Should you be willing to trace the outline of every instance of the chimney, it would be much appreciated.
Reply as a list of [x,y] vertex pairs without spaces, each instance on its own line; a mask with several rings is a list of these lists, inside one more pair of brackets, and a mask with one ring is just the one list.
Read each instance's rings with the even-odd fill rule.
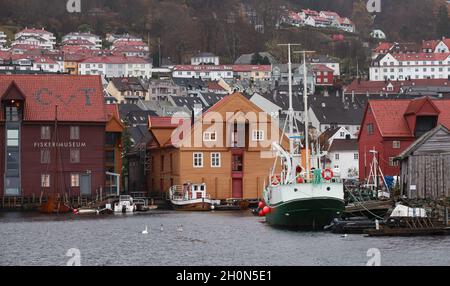
[[200,104],[194,104],[194,106],[192,112],[192,124],[194,124],[202,117],[203,111],[203,106]]

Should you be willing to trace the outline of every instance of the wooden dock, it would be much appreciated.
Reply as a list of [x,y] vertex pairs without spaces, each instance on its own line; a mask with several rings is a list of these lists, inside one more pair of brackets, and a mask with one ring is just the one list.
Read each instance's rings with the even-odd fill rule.
[[445,235],[450,235],[450,227],[447,225],[445,225],[438,221],[434,221],[429,218],[390,218],[385,224],[379,227],[379,229],[368,229],[364,231],[365,235],[374,237],[379,236],[422,236]]

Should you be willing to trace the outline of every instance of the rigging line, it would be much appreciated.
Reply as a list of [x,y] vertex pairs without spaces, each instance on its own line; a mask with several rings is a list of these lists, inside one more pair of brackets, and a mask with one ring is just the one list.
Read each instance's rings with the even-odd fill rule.
[[383,220],[385,219],[375,214],[365,207],[362,203],[363,202],[359,202],[357,198],[351,193],[351,190],[350,192],[346,186],[345,188],[350,195],[355,199],[356,203],[360,205],[362,207],[368,212],[375,217],[380,219]]

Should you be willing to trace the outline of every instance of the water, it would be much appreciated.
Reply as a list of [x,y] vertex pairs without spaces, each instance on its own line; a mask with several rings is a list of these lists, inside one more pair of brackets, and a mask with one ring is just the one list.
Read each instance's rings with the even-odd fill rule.
[[[381,253],[381,265],[450,265],[450,237],[378,238],[370,238],[359,235],[342,236],[324,232],[300,232],[275,229],[265,224],[261,218],[252,216],[249,212],[223,212],[189,213],[166,211],[156,211],[151,213],[122,216],[102,216],[84,217],[68,215],[64,216],[46,216],[37,214],[11,213],[0,213],[0,265],[65,265],[70,258],[66,256],[68,249],[79,248],[81,255],[81,265],[142,265],[155,266],[160,265],[179,266],[216,265],[257,266],[345,265],[364,266],[370,258],[366,255],[369,249],[378,248]],[[141,234],[148,225],[149,235]],[[182,224],[183,232],[179,229]],[[163,224],[163,231],[159,230]]]

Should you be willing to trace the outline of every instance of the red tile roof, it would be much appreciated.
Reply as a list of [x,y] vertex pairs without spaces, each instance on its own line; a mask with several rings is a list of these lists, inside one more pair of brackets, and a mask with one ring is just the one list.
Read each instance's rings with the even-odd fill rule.
[[449,58],[450,57],[450,53],[411,53],[407,54],[392,54],[393,57],[399,61],[443,61]]
[[107,122],[107,117],[103,95],[103,89],[100,76],[82,76],[60,75],[0,75],[0,97],[6,96],[6,92],[13,82],[18,86],[25,98],[25,102],[24,121],[54,121],[56,116],[55,106],[58,106],[58,121],[81,122]]
[[271,72],[272,70],[272,66],[270,65],[232,65],[232,68],[234,72],[249,72],[256,71],[267,72]]
[[433,40],[429,40],[427,41],[423,41],[422,44],[422,50],[425,49],[430,49],[434,50],[436,47],[436,46],[439,42],[440,41]]
[[80,62],[83,63],[95,63],[116,64],[131,64],[129,63],[136,64],[147,64],[149,63],[145,60],[141,58],[137,57],[114,56],[98,56],[96,57],[90,57]]
[[[421,104],[423,99],[419,99],[411,105],[412,100],[369,100],[369,105],[377,123],[379,129],[383,137],[412,137],[414,132],[409,129],[405,116],[408,110],[412,111],[417,104]],[[433,104],[438,108],[440,112],[438,120],[438,124],[443,124],[446,128],[450,128],[450,100],[432,100]]]
[[313,71],[316,72],[334,72],[334,70],[330,68],[325,65],[321,64],[313,64],[312,67],[313,67]]
[[[382,92],[385,94],[398,94],[403,86],[450,86],[450,80],[446,79],[412,79],[414,80],[402,81],[389,81],[386,83],[383,81],[362,81],[354,80],[350,85],[346,87],[346,93],[352,93],[353,91],[357,94],[366,94],[367,92],[370,94],[378,94]],[[386,87],[391,83],[394,89],[390,91]]]
[[172,123],[172,117],[165,117],[149,116],[149,128],[175,128],[182,124],[184,120],[183,118],[179,118],[178,124],[174,123]]
[[379,52],[377,53],[390,50],[393,45],[392,43],[386,42],[380,42],[378,46],[374,49],[372,50],[375,52]]
[[44,34],[52,34],[52,33],[47,31],[43,29],[30,28],[26,28],[22,30],[18,33],[27,33]]

